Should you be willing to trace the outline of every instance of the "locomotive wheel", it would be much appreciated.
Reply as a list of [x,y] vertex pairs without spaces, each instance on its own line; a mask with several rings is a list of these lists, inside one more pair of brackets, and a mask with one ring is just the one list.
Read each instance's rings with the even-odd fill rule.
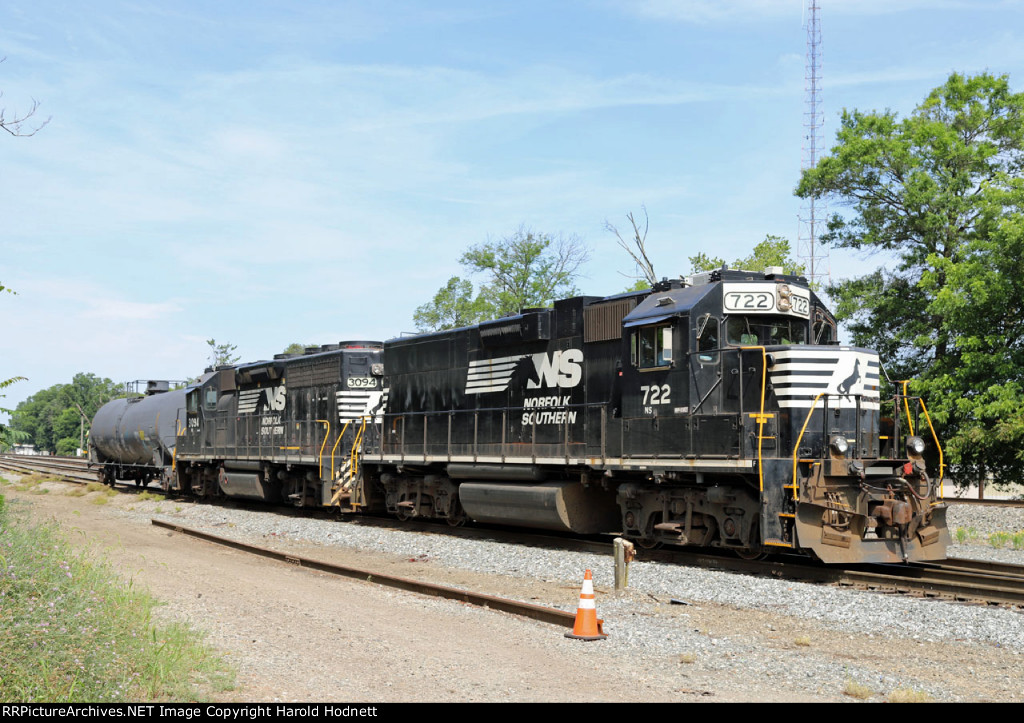
[[467,517],[464,512],[460,512],[458,515],[446,517],[446,520],[449,526],[454,527],[460,527],[464,525],[467,521]]
[[768,554],[765,550],[760,538],[759,523],[755,523],[752,528],[750,535],[752,543],[748,548],[734,548],[734,550],[739,557],[744,560],[753,561],[764,559]]
[[639,547],[649,550],[654,550],[659,549],[665,544],[661,541],[653,538],[648,538],[633,538],[632,541]]
[[737,548],[734,550],[738,557],[745,560],[754,561],[765,559],[768,553],[762,547],[758,546],[757,548]]

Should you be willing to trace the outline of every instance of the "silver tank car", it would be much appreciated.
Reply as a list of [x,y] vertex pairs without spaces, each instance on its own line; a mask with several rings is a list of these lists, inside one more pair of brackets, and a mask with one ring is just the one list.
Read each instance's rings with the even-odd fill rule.
[[140,487],[158,476],[172,464],[178,421],[182,418],[185,401],[185,389],[166,391],[167,383],[150,382],[145,397],[115,399],[100,408],[94,417],[89,438],[89,456],[92,463],[99,466],[99,480],[112,485],[116,479],[133,479]]

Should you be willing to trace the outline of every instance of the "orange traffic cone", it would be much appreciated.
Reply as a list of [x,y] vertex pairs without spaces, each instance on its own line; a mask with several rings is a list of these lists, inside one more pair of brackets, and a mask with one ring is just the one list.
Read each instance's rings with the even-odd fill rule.
[[583,640],[601,640],[607,638],[602,629],[603,621],[597,618],[591,570],[586,570],[573,629],[572,633],[566,633],[565,637]]

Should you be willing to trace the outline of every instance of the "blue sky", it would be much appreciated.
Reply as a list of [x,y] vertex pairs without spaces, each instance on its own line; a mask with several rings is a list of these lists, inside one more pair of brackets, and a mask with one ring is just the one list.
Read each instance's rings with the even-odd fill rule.
[[[456,260],[469,245],[510,235],[523,224],[539,232],[580,236],[593,250],[579,288],[598,296],[621,291],[633,266],[604,222],[628,227],[625,214],[646,208],[650,218],[649,249],[660,275],[681,276],[699,251],[728,258],[744,256],[767,232],[798,240],[800,201],[792,195],[802,163],[806,38],[802,0],[587,0],[498,2],[327,0],[190,2],[7,0],[0,8],[0,104],[9,116],[41,101],[37,117],[51,122],[32,138],[0,137],[0,283],[19,292],[0,298],[0,378],[29,377],[6,390],[5,408],[82,370],[114,379],[183,378],[200,373],[208,358],[207,338],[236,344],[243,360],[267,358],[292,342],[330,343],[353,338],[388,338],[413,329],[412,312],[461,269]],[[1014,91],[1024,88],[1024,3],[1016,0],[820,0],[826,148],[832,144],[841,108],[910,110],[953,72],[1009,74]],[[832,277],[871,270],[881,261],[831,252]]]

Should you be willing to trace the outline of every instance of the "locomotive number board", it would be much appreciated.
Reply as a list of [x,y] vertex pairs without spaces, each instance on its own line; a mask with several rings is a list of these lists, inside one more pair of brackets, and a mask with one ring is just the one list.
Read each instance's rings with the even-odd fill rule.
[[[723,288],[723,308],[726,313],[759,314],[780,314],[808,318],[810,305],[807,290],[790,285],[755,283],[724,283]],[[788,288],[788,295],[784,290]]]

